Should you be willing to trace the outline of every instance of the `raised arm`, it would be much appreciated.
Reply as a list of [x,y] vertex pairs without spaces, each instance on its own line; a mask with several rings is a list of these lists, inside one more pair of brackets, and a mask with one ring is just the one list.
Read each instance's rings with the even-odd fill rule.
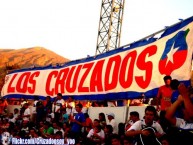
[[191,117],[193,117],[193,108],[192,110],[193,106],[193,102],[192,104],[189,94],[190,95],[188,90],[185,86],[184,84],[180,84],[178,88],[179,91],[182,96],[184,103],[185,108],[188,113],[190,116]]
[[166,114],[165,116],[168,121],[173,125],[176,125],[176,120],[175,113],[178,107],[179,106],[180,106],[183,101],[183,99],[181,95],[179,95],[177,100],[167,109]]

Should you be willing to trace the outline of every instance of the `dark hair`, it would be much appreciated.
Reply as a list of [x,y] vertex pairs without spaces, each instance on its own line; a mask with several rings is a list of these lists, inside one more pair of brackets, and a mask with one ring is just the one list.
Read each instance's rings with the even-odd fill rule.
[[54,134],[56,135],[60,135],[61,139],[62,137],[62,132],[60,131],[58,131]]
[[130,117],[131,115],[139,117],[139,113],[137,111],[134,111],[130,112]]
[[167,75],[162,79],[165,81],[169,79],[172,80],[171,76]]
[[46,122],[45,120],[44,125],[49,126],[50,126],[50,124],[47,120]]
[[89,118],[89,114],[88,113],[84,113],[85,118]]
[[80,107],[78,108],[83,108],[83,105],[80,103],[76,104],[76,106]]
[[15,108],[14,111],[19,111],[19,109],[17,108]]
[[100,123],[99,119],[94,119],[94,121],[98,121],[96,122]]
[[61,96],[62,98],[62,94],[60,93],[58,93],[57,96]]
[[95,126],[100,132],[102,128],[100,125],[96,125],[98,126]]
[[98,116],[100,116],[103,118],[99,121],[105,121],[106,122],[105,114],[102,112],[98,114],[100,115]]
[[173,79],[170,84],[170,85],[172,89],[173,90],[177,90],[180,83],[177,79]]
[[148,111],[153,112],[153,113],[155,117],[157,113],[155,107],[153,106],[147,106],[145,110],[146,113]]
[[35,100],[39,100],[39,96],[36,96],[35,94],[34,99]]
[[105,127],[108,129],[111,134],[113,132],[113,128],[112,125],[106,125]]
[[60,122],[58,122],[56,123],[58,127],[62,128],[63,126],[64,125]]
[[51,97],[49,96],[47,96],[45,97],[51,99]]
[[117,134],[113,134],[111,137],[111,141],[114,139],[116,139],[120,141],[121,139],[119,135]]

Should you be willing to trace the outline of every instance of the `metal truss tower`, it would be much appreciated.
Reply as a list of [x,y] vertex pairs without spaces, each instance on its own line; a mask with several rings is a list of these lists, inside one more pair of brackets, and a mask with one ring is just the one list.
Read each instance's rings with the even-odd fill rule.
[[102,0],[101,10],[100,15],[99,25],[96,50],[96,55],[107,52],[108,51],[119,48],[120,47],[121,29],[122,25],[123,17],[124,4],[125,0]]

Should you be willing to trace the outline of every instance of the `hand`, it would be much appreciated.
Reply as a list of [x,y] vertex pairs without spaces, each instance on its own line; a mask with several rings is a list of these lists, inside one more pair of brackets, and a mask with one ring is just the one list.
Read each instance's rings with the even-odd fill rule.
[[184,84],[182,83],[180,83],[179,87],[178,85],[178,90],[180,94],[184,97],[188,96],[188,90]]

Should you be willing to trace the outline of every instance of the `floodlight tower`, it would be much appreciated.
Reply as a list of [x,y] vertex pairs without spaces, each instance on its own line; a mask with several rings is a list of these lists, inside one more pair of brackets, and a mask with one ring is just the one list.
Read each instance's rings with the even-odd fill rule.
[[122,25],[123,17],[124,4],[125,0],[102,0],[102,1],[99,24],[97,42],[96,51],[95,55],[96,55],[107,52],[108,51],[119,48],[120,44],[121,33],[121,29]]

